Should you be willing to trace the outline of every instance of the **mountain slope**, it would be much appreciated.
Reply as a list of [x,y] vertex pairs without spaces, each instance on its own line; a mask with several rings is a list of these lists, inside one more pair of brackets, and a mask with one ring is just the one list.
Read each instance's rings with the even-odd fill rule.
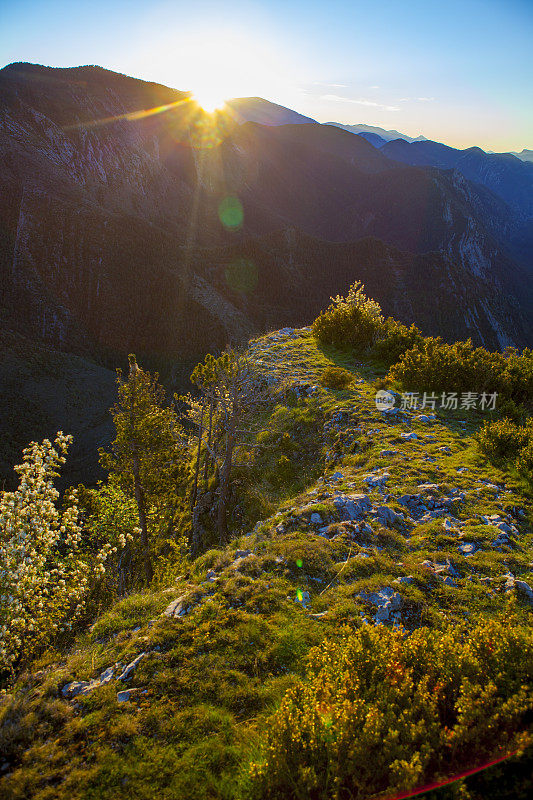
[[258,97],[250,97],[246,98],[235,98],[227,101],[226,105],[235,113],[235,117],[238,122],[255,122],[265,125],[276,125],[316,123],[316,120],[305,116],[283,106],[271,102]]
[[533,150],[529,149],[524,149],[520,152],[513,152],[512,154],[516,156],[520,159],[526,162],[533,162]]

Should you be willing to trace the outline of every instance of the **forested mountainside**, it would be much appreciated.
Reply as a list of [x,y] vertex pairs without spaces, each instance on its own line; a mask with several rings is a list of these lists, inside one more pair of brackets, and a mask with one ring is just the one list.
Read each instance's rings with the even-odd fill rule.
[[[133,350],[161,368],[170,385],[176,385],[193,359],[274,326],[307,324],[328,299],[362,277],[387,312],[451,341],[469,336],[477,343],[496,349],[532,343],[532,283],[527,268],[528,238],[523,235],[514,258],[510,241],[522,230],[510,205],[488,189],[465,179],[459,171],[401,164],[353,133],[288,116],[253,97],[234,103],[237,111],[211,119],[191,102],[188,94],[93,67],[55,69],[17,63],[0,71],[0,151],[3,167],[0,177],[0,293],[2,349],[2,403],[8,408],[14,395],[29,409],[39,403],[48,354],[80,355],[92,375],[96,363],[106,386],[111,368]],[[5,357],[16,337],[16,358],[25,364],[26,380],[17,384],[17,371]],[[46,409],[30,435],[50,434],[51,419]],[[83,397],[73,399],[76,420],[83,417]],[[259,107],[266,125],[253,122]],[[68,393],[60,373],[53,378]],[[273,125],[291,119],[302,124]]]

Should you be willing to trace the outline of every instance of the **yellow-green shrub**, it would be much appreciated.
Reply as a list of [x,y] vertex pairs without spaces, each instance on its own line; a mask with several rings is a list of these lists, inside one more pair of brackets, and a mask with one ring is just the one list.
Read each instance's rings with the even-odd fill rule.
[[340,390],[348,388],[354,380],[354,375],[350,372],[340,367],[330,366],[325,368],[320,378],[320,382],[322,386],[332,389],[338,389]]
[[477,436],[479,446],[481,451],[492,461],[502,461],[514,464],[518,472],[529,480],[533,482],[533,420],[529,419],[524,426],[518,425],[508,418],[496,421],[486,421]]
[[525,730],[527,717],[533,708],[533,693],[530,682],[533,666],[533,635],[531,630],[510,621],[505,625],[492,621],[481,624],[469,633],[466,629],[435,630],[419,629],[410,635],[382,627],[366,626],[340,640],[328,640],[310,652],[307,676],[287,692],[279,708],[269,720],[262,757],[250,766],[251,796],[263,798],[366,798],[385,791],[406,791],[440,777],[446,777],[526,745],[532,739]]
[[332,298],[332,304],[313,322],[313,333],[320,342],[338,347],[353,347],[359,349],[375,347],[376,355],[385,362],[393,363],[406,351],[422,340],[422,334],[414,324],[409,327],[390,317],[383,319],[380,305],[365,295],[363,286],[359,281],[351,286],[347,296]]
[[533,426],[531,422],[527,427],[517,425],[507,417],[496,421],[486,421],[477,436],[480,449],[486,455],[493,460],[506,460],[515,459],[522,448],[528,443],[528,428],[533,436]]
[[375,345],[376,355],[382,360],[390,364],[394,363],[408,350],[412,348],[423,340],[421,331],[413,324],[409,327],[389,316],[384,322],[380,330],[378,338]]
[[426,337],[401,357],[400,361],[392,366],[389,372],[389,380],[398,382],[405,390],[422,390],[430,392],[457,392],[498,393],[500,400],[510,401],[515,404],[530,404],[533,397],[533,351],[526,349],[521,353],[513,349],[504,353],[490,352],[483,348],[475,348],[470,340],[447,344],[440,338]]
[[355,282],[350,288],[347,296],[332,298],[332,303],[312,324],[313,333],[319,341],[325,344],[333,345],[337,347],[348,347],[367,348],[375,342],[383,322],[383,318],[379,304],[365,295],[363,285],[359,282]]

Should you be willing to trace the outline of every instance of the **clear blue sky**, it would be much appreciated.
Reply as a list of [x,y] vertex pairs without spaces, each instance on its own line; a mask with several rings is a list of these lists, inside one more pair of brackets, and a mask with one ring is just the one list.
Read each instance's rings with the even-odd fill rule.
[[320,121],[363,122],[432,138],[460,147],[476,144],[490,150],[519,150],[533,147],[533,0],[255,0],[144,2],[137,0],[0,0],[0,64],[23,60],[57,67],[91,63],[182,89],[232,96],[247,94],[258,95],[289,106]]

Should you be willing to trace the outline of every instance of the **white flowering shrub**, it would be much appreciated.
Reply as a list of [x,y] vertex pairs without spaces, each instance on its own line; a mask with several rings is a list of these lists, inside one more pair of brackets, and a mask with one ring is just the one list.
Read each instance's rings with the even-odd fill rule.
[[58,491],[54,488],[53,481],[65,459],[72,437],[59,432],[53,444],[47,438],[40,444],[33,442],[23,451],[23,463],[15,467],[21,481],[16,491],[0,493],[0,669],[13,671],[16,664],[25,663],[57,634],[69,630],[82,613],[92,577],[105,573],[104,563],[113,550],[112,545],[105,545],[91,561],[84,557],[82,550],[82,536],[76,492],[72,491],[65,499],[64,510],[57,509]]

